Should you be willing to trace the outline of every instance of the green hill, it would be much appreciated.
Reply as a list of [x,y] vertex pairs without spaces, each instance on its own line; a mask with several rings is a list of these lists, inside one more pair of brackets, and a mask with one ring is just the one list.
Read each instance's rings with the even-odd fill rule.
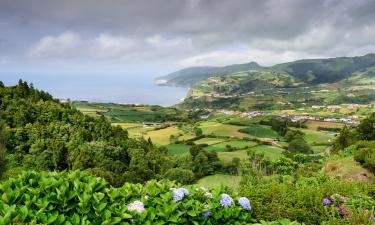
[[352,57],[342,57],[323,59],[305,59],[276,65],[269,67],[263,67],[254,62],[243,64],[239,64],[222,67],[192,67],[180,70],[159,78],[160,83],[166,85],[189,86],[213,76],[226,76],[226,75],[243,71],[254,70],[281,72],[289,74],[295,79],[311,84],[330,83],[336,82],[348,77],[353,73],[362,71],[367,69],[367,68],[375,66],[375,54],[368,54],[364,56]]
[[185,86],[189,86],[194,84],[199,81],[204,80],[210,77],[215,76],[222,76],[233,73],[241,71],[254,70],[263,68],[255,62],[251,62],[244,64],[237,64],[221,67],[192,67],[180,70],[164,76],[158,78],[159,82],[167,85]]

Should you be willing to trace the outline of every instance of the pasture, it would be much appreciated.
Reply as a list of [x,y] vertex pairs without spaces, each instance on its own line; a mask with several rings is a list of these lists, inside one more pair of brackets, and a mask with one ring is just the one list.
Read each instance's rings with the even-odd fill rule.
[[233,189],[233,190],[237,190],[238,189],[241,177],[240,176],[236,176],[225,174],[216,174],[212,175],[204,177],[197,181],[197,185],[200,186],[208,188],[212,188],[220,186],[227,186]]
[[146,139],[151,138],[152,142],[159,145],[167,145],[171,143],[170,140],[170,136],[173,135],[177,135],[180,133],[182,133],[183,132],[176,127],[167,127],[167,128],[155,130],[150,131],[143,135],[144,138]]
[[317,121],[307,121],[306,124],[308,129],[312,130],[316,130],[319,128],[317,127],[332,128],[343,128],[345,124],[333,122]]
[[259,144],[258,143],[250,141],[233,140],[229,140],[229,141],[222,142],[217,144],[214,144],[205,148],[207,151],[211,151],[222,152],[227,151],[227,145],[231,146],[232,148],[241,149],[250,148],[255,146]]
[[257,137],[262,138],[281,139],[282,137],[275,131],[270,128],[272,127],[260,125],[251,125],[251,126],[241,129],[240,131],[247,134]]
[[206,121],[201,123],[200,124],[199,128],[200,127],[205,135],[209,135],[212,134],[218,136],[234,137],[238,138],[249,137],[249,135],[244,133],[241,133],[239,130],[245,127],[241,126],[227,124],[223,124],[218,122],[212,121]]

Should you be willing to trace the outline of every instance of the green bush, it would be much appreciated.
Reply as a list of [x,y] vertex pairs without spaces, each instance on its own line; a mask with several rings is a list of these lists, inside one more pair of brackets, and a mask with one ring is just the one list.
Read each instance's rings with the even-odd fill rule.
[[194,174],[191,170],[184,169],[180,168],[174,168],[170,169],[166,172],[165,177],[166,178],[170,180],[173,180],[180,183],[185,184],[189,184],[193,183],[195,179]]
[[375,152],[374,150],[375,146],[375,142],[364,141],[360,141],[355,144],[356,148],[356,150],[354,153],[354,159],[360,163],[365,167],[372,171],[375,171]]
[[[242,208],[238,202],[238,198],[234,196],[232,206],[225,207],[220,204],[221,193],[232,194],[223,189],[215,189],[210,192],[204,188],[174,189],[176,185],[172,182],[164,180],[160,182],[150,181],[143,185],[126,183],[122,188],[111,188],[104,179],[94,177],[84,172],[74,171],[72,172],[25,172],[16,179],[11,179],[0,184],[0,224],[20,223],[35,224],[62,224],[66,225],[73,224],[247,224],[252,221],[252,210],[248,211]],[[190,192],[182,196],[178,194],[181,190]],[[202,215],[209,210],[211,215],[207,217]],[[182,198],[179,202],[178,197]]]
[[[323,206],[323,199],[328,197],[336,193],[340,193],[354,199],[358,199],[354,196],[362,195],[366,199],[371,199],[371,194],[374,193],[374,184],[355,182],[343,182],[336,180],[332,180],[325,176],[321,175],[320,176],[307,178],[303,177],[299,178],[293,178],[289,176],[284,176],[266,177],[258,179],[254,179],[250,177],[243,181],[241,187],[241,194],[248,197],[252,203],[254,210],[254,217],[258,220],[264,219],[270,221],[277,220],[283,218],[294,220],[308,224],[367,224],[362,221],[368,219],[368,217],[362,217],[363,211],[353,211],[351,220],[345,217],[340,217],[335,213]],[[364,206],[365,202],[361,200],[361,204],[356,204],[354,208],[359,208]],[[374,208],[368,207],[364,207],[372,213],[374,213]]]

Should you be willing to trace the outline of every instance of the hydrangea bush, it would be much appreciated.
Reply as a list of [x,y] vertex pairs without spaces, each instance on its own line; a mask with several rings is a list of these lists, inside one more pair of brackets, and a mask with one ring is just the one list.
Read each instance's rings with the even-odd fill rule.
[[[348,220],[348,223],[355,224],[363,223],[363,222],[375,224],[375,215],[374,217],[375,209],[375,201],[371,197],[359,195],[354,195],[349,197],[345,195],[341,195],[336,193],[328,197],[324,198],[322,203],[326,210],[332,217],[341,218]],[[359,215],[361,218],[355,218],[355,215]]]
[[143,185],[126,183],[122,188],[114,188],[109,186],[104,179],[93,177],[83,172],[75,171],[72,172],[24,172],[19,178],[9,180],[0,184],[0,224],[8,224],[13,223],[70,225],[71,224],[246,224],[253,223],[250,201],[244,197],[236,196],[224,189],[207,190],[203,188],[190,187],[189,189],[176,186],[172,181],[151,181]]

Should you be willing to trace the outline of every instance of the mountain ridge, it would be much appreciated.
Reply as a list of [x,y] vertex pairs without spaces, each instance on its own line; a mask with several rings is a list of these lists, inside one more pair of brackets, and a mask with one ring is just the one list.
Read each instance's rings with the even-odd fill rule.
[[314,84],[336,82],[349,76],[354,73],[370,67],[375,66],[375,53],[371,53],[362,56],[348,57],[321,58],[319,59],[302,59],[290,62],[282,63],[267,67],[261,66],[257,63],[253,61],[248,63],[240,64],[236,64],[220,67],[190,67],[182,69],[158,78],[159,84],[174,86],[192,86],[198,82],[214,76],[224,76],[243,71],[254,70],[269,70],[277,72],[285,72],[302,81]]

